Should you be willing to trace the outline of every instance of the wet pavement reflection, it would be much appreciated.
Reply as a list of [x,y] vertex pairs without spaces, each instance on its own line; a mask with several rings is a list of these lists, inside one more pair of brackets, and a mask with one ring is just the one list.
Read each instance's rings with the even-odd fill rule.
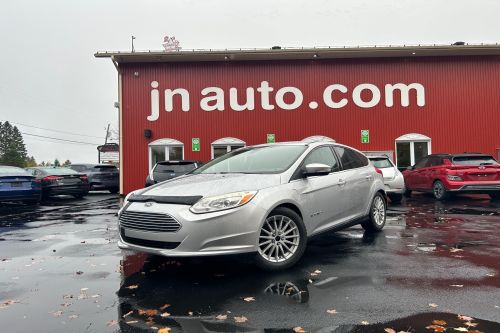
[[481,196],[460,197],[448,202],[437,202],[427,195],[415,195],[399,205],[390,205],[386,228],[379,234],[365,233],[361,227],[354,227],[335,233],[324,234],[311,240],[304,257],[297,266],[282,272],[264,272],[252,265],[252,255],[223,257],[179,259],[151,256],[130,251],[121,251],[116,247],[118,196],[96,194],[82,200],[56,200],[41,207],[0,207],[0,322],[14,332],[161,332],[278,332],[408,332],[500,332],[500,204]]

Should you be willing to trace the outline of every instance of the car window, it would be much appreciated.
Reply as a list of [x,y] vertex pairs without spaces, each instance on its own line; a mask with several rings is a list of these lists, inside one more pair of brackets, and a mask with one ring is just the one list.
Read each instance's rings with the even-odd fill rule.
[[431,167],[438,166],[442,164],[442,159],[440,157],[436,156],[432,156],[430,157],[429,157],[428,161],[425,166],[427,167]]
[[393,166],[389,160],[388,158],[370,158],[369,160],[373,166],[380,169],[387,168],[392,168]]
[[[113,165],[99,165],[93,167],[94,171],[99,172],[118,172],[117,168]],[[90,171],[93,168],[89,168]]]
[[319,163],[327,165],[332,168],[332,172],[341,170],[339,164],[330,146],[321,147],[314,149],[311,153],[310,151],[309,155],[304,159],[303,166],[314,163]]
[[426,157],[420,160],[420,161],[416,163],[414,168],[417,169],[425,167],[429,159],[430,158]]
[[157,164],[152,172],[157,173],[186,173],[196,168],[196,167],[194,163],[189,163],[191,164]]
[[460,165],[497,165],[498,163],[493,157],[486,155],[478,155],[474,156],[457,156],[453,157],[452,162],[453,164]]
[[305,150],[307,146],[298,144],[296,145],[284,145],[274,145],[259,146],[248,148],[241,148],[226,154],[211,161],[199,168],[193,171],[194,174],[205,173],[279,173],[288,169],[299,157]]
[[60,167],[62,168],[56,167],[54,168],[43,168],[42,170],[48,174],[49,175],[70,175],[77,174],[77,171],[68,168]]
[[336,146],[334,148],[336,152],[340,159],[342,167],[344,170],[357,168],[365,166],[369,164],[368,158],[362,154],[351,149],[346,147]]

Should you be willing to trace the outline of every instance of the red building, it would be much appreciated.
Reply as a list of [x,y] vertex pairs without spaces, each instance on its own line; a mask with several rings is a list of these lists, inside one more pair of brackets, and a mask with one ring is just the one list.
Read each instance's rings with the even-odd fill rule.
[[366,48],[290,49],[238,51],[194,51],[172,52],[97,53],[95,57],[110,57],[118,70],[119,89],[121,192],[125,194],[144,185],[146,175],[157,160],[182,159],[208,160],[234,148],[273,141],[301,140],[310,136],[325,136],[363,151],[389,154],[400,167],[406,167],[427,154],[441,152],[484,152],[497,156],[500,145],[500,45],[477,46],[454,45],[452,46]]

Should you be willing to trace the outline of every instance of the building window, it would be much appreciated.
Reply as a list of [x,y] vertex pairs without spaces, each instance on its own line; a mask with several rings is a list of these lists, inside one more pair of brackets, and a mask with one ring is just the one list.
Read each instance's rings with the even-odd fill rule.
[[413,133],[409,133],[411,134],[406,134],[397,138],[395,143],[396,149],[396,159],[397,167],[401,170],[413,165],[429,154],[431,154],[431,138],[421,134]]
[[165,138],[166,139],[160,139],[152,142],[148,145],[149,155],[149,169],[151,170],[157,162],[161,161],[170,160],[184,160],[184,147],[183,143],[177,140]]
[[239,139],[230,137],[226,137],[226,138],[219,139],[211,143],[211,158],[213,159],[223,155],[231,151],[245,146],[246,144],[245,142]]

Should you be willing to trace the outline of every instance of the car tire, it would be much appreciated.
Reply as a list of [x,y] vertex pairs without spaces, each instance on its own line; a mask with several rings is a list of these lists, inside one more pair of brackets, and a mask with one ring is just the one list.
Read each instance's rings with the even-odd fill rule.
[[387,203],[384,197],[381,193],[377,192],[372,200],[368,217],[368,219],[361,224],[363,228],[368,231],[377,232],[382,230],[384,226],[386,221],[386,217]]
[[81,199],[85,196],[87,195],[85,194],[76,194],[72,196],[76,197],[74,198]]
[[393,194],[388,194],[388,196],[391,201],[391,203],[396,204],[401,202],[403,197],[403,195],[398,193],[391,193]]
[[433,185],[432,191],[435,199],[440,201],[445,200],[449,198],[449,194],[444,185],[440,180],[436,180]]
[[118,193],[119,189],[117,188],[111,188],[113,189],[109,189],[109,191],[111,194],[115,194]]
[[297,263],[302,256],[305,250],[307,242],[307,234],[305,226],[302,219],[297,213],[290,209],[285,207],[278,207],[271,212],[262,226],[259,233],[258,248],[255,261],[258,267],[264,270],[271,271],[283,270],[292,266]]
[[413,190],[407,189],[406,189],[404,193],[404,196],[407,197],[411,197],[412,191]]

